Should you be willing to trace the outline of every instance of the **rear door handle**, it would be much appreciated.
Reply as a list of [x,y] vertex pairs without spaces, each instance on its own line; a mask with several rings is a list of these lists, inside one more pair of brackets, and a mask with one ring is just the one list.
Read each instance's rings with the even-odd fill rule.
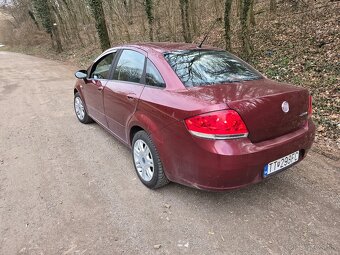
[[127,99],[131,101],[135,100],[135,98],[136,94],[132,93],[127,95]]

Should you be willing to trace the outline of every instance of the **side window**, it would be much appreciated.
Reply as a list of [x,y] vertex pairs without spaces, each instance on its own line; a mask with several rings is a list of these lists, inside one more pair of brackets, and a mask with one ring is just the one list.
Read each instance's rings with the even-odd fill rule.
[[148,59],[147,61],[146,72],[145,80],[147,85],[159,87],[165,87],[165,83],[162,77],[157,69],[152,62]]
[[138,83],[140,83],[144,68],[145,56],[135,51],[129,50],[124,50],[122,53],[118,62],[115,70],[113,79],[117,80],[133,82]]
[[115,53],[111,53],[105,56],[96,63],[95,64],[92,69],[92,74],[91,72],[90,78],[97,79],[108,79],[109,77],[110,68],[111,68]]

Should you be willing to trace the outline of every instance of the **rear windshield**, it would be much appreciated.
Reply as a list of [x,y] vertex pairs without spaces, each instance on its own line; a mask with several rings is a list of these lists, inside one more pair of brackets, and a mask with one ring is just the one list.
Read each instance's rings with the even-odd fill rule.
[[163,54],[165,58],[180,79],[186,87],[210,85],[228,82],[235,82],[240,81],[261,79],[262,78],[261,74],[243,61],[228,52],[213,50],[180,50],[182,51],[167,52]]

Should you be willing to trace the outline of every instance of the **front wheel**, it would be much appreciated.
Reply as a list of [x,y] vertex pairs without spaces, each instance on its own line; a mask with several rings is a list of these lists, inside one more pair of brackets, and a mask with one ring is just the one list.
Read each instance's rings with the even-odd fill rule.
[[151,139],[148,134],[144,131],[139,131],[134,135],[132,143],[132,150],[134,165],[138,176],[142,183],[149,188],[154,189],[164,186],[169,183],[169,181],[166,176],[164,172],[162,164],[157,151]]
[[79,92],[77,92],[74,96],[74,108],[76,115],[78,119],[81,123],[86,124],[93,122],[93,121],[89,115],[87,114],[83,101],[80,96]]

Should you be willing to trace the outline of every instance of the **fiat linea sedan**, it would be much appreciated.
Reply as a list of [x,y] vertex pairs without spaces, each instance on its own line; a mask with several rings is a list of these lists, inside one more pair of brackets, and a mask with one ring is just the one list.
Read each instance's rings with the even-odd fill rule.
[[131,148],[134,165],[138,176],[142,183],[150,188],[158,188],[165,185],[171,181],[202,189],[213,190],[223,190],[242,187],[250,184],[259,182],[277,173],[290,167],[303,159],[312,145],[315,133],[315,127],[311,119],[312,110],[311,97],[306,89],[267,79],[252,67],[237,57],[220,49],[205,46],[200,48],[192,44],[158,43],[125,45],[109,49],[100,55],[87,70],[80,70],[75,74],[78,79],[74,89],[74,108],[78,120],[85,124],[95,121],[122,142]]

